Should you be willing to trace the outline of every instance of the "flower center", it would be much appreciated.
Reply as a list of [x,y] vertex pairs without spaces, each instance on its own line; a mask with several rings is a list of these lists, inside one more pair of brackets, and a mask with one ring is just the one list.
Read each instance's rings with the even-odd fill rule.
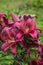
[[10,39],[7,40],[8,43],[14,43],[15,41],[15,39],[13,37],[10,41]]
[[29,28],[27,26],[26,31],[27,34],[29,32]]
[[4,22],[2,21],[4,21],[3,18],[0,18],[0,21]]

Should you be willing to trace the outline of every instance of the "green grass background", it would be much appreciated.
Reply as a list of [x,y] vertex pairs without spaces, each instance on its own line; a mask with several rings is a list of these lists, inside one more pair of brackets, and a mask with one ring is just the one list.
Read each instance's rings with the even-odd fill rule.
[[[43,45],[43,0],[0,0],[0,12],[4,12],[5,14],[7,14],[8,17],[11,15],[9,13],[12,11],[12,12],[14,12],[15,14],[17,14],[17,15],[21,15],[21,14],[28,13],[28,14],[36,14],[38,16],[38,19],[36,19],[37,25],[39,28],[41,28],[42,31],[41,37],[39,39]],[[12,64],[14,60],[10,60],[10,59],[13,59],[13,56],[10,54],[10,55],[6,55],[7,54],[3,55],[3,53],[0,52],[0,65],[12,65]],[[8,58],[9,60],[7,60]],[[26,65],[25,63],[24,65]],[[6,56],[5,55],[6,55]],[[4,60],[5,59],[5,60]]]

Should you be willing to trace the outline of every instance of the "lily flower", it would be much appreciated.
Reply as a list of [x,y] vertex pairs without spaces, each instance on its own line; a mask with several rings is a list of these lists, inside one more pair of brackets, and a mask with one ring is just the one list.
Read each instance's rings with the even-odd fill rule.
[[[37,59],[32,60],[28,62],[28,65],[43,65],[43,60],[39,60],[39,56]],[[41,58],[41,57],[40,56],[40,58]]]
[[[34,47],[38,47],[40,44],[38,40],[39,36],[39,34],[37,30],[39,30],[41,33],[41,30],[36,27],[36,21],[31,19],[29,16],[27,20],[23,19],[19,21],[21,22],[15,22],[14,27],[18,28],[19,31],[17,35],[16,34],[17,39],[21,39],[21,44],[24,45],[22,46],[26,48],[28,53],[29,53],[31,48]],[[26,17],[25,16],[25,18],[26,18]],[[17,19],[17,21],[18,21],[18,20]]]
[[1,34],[1,37],[3,41],[2,43],[3,43],[1,48],[2,48],[4,52],[9,48],[11,47],[12,49],[12,53],[15,54],[16,54],[16,42],[17,42],[14,32],[15,31],[11,28],[6,27],[5,30],[4,28]]

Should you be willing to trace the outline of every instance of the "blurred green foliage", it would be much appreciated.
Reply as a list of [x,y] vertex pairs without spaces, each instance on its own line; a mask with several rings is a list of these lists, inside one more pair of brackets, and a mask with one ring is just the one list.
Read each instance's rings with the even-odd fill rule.
[[[34,14],[38,16],[38,19],[34,19],[37,21],[37,26],[42,29],[42,33],[40,38],[39,39],[43,45],[43,0],[0,0],[0,12],[5,12],[3,13],[7,14],[7,15],[10,19],[10,13],[11,11],[17,14],[18,15],[20,15],[26,13],[30,14]],[[11,55],[7,54],[7,55],[2,53],[0,50],[0,65],[12,65],[14,61],[14,59],[13,55],[9,54]],[[22,65],[27,65],[26,63],[24,64],[22,62]],[[20,52],[19,50],[18,52]]]

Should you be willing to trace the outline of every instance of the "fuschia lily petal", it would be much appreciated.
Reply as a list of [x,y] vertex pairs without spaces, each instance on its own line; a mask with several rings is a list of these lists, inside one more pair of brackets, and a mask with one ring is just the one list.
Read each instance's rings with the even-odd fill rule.
[[3,51],[5,51],[13,45],[14,44],[5,42],[4,44],[3,42],[1,49],[3,49]]
[[17,39],[21,39],[22,37],[22,33],[21,32],[17,34],[16,37]]
[[15,56],[16,52],[16,45],[12,45],[12,52]]
[[0,13],[0,18],[6,17],[6,14],[5,14],[1,12]]
[[15,27],[20,28],[21,24],[18,22],[17,22],[12,26]]
[[34,38],[37,38],[37,31],[36,30],[32,30],[29,34]]
[[28,26],[30,30],[30,31],[34,29],[35,29],[36,25],[36,21],[29,18],[27,21]]
[[11,17],[12,15],[13,22],[17,22],[20,21],[18,16],[12,12],[10,12]]

